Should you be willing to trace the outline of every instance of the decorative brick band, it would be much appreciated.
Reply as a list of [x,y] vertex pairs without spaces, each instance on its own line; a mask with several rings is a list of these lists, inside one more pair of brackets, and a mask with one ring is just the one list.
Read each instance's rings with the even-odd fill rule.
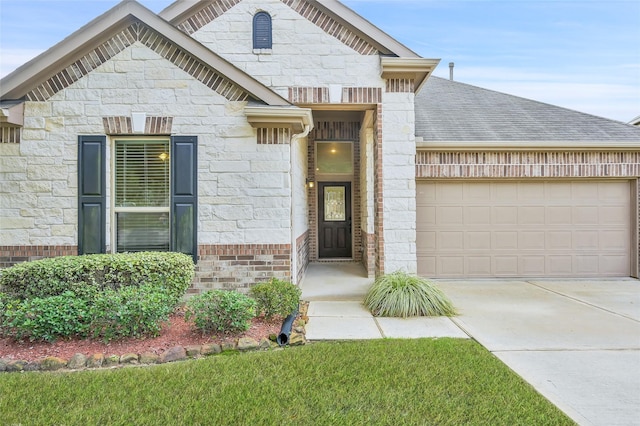
[[374,216],[375,220],[374,225],[375,231],[374,240],[374,245],[376,249],[375,263],[376,267],[376,275],[384,274],[385,270],[384,257],[385,253],[384,240],[384,212],[383,169],[382,165],[383,153],[383,115],[382,104],[378,104],[374,121]]
[[391,93],[415,93],[415,79],[386,79],[386,92]]
[[313,130],[314,140],[320,141],[327,140],[358,141],[361,124],[360,122],[342,122],[325,121],[321,122],[317,122]]
[[77,246],[49,245],[39,245],[37,246],[0,246],[0,269],[12,266],[16,264],[28,261],[31,261],[43,258],[77,255]]
[[257,144],[289,144],[291,140],[291,130],[287,128],[257,128]]
[[0,143],[19,144],[21,139],[21,128],[16,126],[17,127],[11,126],[2,126],[0,129]]
[[640,152],[553,152],[434,152],[422,151],[417,153],[416,160],[416,178],[525,178],[533,177],[546,178],[575,177],[635,177],[640,176]]
[[199,245],[199,259],[193,286],[193,292],[201,291],[215,288],[234,289],[248,289],[256,283],[269,280],[272,276],[284,280],[291,280],[291,246],[287,244],[249,244],[245,245]]
[[239,86],[175,45],[172,42],[140,22],[137,21],[55,75],[26,95],[28,101],[45,101],[60,91],[68,87],[136,42],[140,42],[186,72],[199,81],[226,98],[231,101],[245,101],[251,96]]
[[330,102],[329,95],[329,89],[325,87],[290,87],[288,91],[288,97],[290,102],[296,104],[307,104],[328,103]]
[[[330,103],[329,89],[325,87],[290,87],[288,95],[290,102],[296,104],[317,104]],[[340,103],[363,104],[377,104],[382,102],[382,89],[374,87],[344,87],[342,91]]]
[[354,87],[350,88],[343,88],[343,103],[366,104],[375,104],[382,103],[382,89],[373,87]]
[[315,1],[305,0],[280,0],[285,4],[289,6],[302,16],[317,26],[325,32],[362,55],[374,55],[378,54],[378,50],[371,44],[362,38],[357,34],[319,9],[314,5]]
[[193,14],[177,25],[179,29],[190,35],[194,33],[220,16],[237,4],[242,0],[219,0],[211,2],[201,2],[207,4],[206,6]]
[[[118,117],[103,117],[103,123],[105,130],[105,134],[110,135],[127,135],[134,134],[132,126],[131,117],[120,116]],[[172,131],[172,125],[173,117],[146,117],[145,128],[144,134],[151,135],[170,135]]]

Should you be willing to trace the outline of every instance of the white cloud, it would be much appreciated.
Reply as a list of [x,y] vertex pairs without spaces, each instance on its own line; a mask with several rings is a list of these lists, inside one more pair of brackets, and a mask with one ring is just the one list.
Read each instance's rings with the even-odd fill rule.
[[17,68],[39,55],[44,50],[38,49],[3,49],[0,52],[0,78],[6,76]]

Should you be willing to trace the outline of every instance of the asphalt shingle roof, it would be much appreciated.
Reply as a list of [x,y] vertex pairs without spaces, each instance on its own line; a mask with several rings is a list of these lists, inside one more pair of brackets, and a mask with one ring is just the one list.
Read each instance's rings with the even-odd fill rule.
[[547,104],[432,76],[416,96],[415,104],[416,126],[416,137],[422,137],[425,142],[433,141],[520,142],[631,142],[640,142],[640,127]]

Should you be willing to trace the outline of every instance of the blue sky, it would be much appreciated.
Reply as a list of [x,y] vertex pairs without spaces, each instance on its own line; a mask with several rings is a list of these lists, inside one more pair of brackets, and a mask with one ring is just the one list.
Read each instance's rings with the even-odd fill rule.
[[[435,75],[449,78],[448,62],[455,62],[455,80],[626,122],[640,115],[640,0],[343,0],[345,4],[423,57],[442,59]],[[119,0],[0,0],[0,77],[4,75],[53,45],[116,4]],[[173,0],[141,0],[142,4],[156,12],[171,4]]]

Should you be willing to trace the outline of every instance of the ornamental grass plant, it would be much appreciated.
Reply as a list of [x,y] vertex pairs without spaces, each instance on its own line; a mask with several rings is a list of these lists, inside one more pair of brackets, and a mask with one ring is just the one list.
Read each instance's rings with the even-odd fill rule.
[[456,314],[453,304],[443,292],[432,282],[424,278],[398,271],[393,273],[383,275],[377,278],[365,297],[364,303],[374,316],[389,317],[434,316],[451,316]]

